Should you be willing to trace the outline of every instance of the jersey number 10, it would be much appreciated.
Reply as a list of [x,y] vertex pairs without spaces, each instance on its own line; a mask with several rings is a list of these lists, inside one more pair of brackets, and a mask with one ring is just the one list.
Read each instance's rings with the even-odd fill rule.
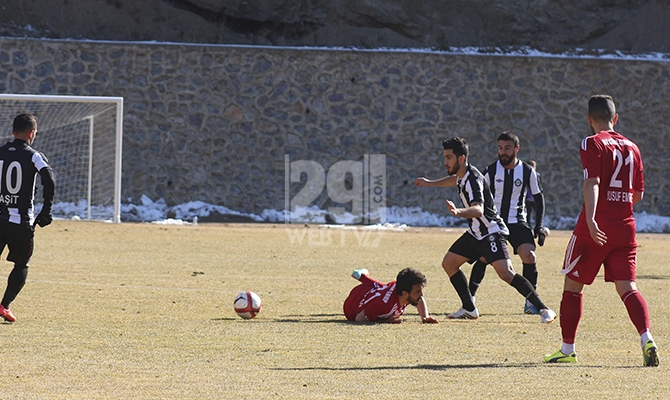
[[[0,172],[0,188],[5,189],[11,194],[16,194],[20,191],[22,183],[22,170],[21,165],[18,161],[14,161],[9,164],[6,172],[4,182],[3,180],[3,176]],[[4,160],[0,160],[0,171],[4,171]],[[12,182],[12,177],[14,174],[16,178],[14,182]],[[16,174],[13,172],[16,171]]]

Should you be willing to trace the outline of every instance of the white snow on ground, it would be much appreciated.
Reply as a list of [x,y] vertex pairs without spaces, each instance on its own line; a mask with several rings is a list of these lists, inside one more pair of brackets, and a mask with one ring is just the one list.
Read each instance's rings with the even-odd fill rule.
[[[281,210],[265,210],[260,214],[246,213],[233,210],[223,206],[214,205],[199,201],[194,201],[174,206],[168,206],[163,199],[153,200],[143,195],[139,204],[121,204],[121,221],[126,222],[148,222],[164,224],[190,224],[214,214],[235,218],[242,218],[251,222],[260,222],[283,223],[288,219],[292,223],[326,224],[328,212],[317,207],[298,208],[289,214]],[[408,226],[463,227],[467,225],[465,220],[443,214],[434,214],[423,210],[418,207],[401,207],[393,206],[385,209],[385,219],[383,223],[373,225],[370,229],[405,230]],[[637,231],[649,233],[670,233],[670,217],[655,215],[642,212],[636,213]],[[67,219],[84,219],[88,218],[85,201],[77,203],[56,203],[53,207],[53,217]],[[572,230],[578,217],[556,217],[548,214],[545,218],[545,225],[551,229]],[[357,222],[353,215],[346,213],[342,215],[330,215],[330,226],[345,229],[349,225]],[[111,220],[112,207],[96,207],[90,212],[93,219]]]

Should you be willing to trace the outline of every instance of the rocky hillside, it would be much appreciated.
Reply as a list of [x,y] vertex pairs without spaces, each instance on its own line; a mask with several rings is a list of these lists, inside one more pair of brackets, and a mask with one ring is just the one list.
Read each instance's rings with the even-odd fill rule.
[[366,48],[388,47],[393,48],[416,47],[442,49],[453,47],[527,47],[559,52],[574,48],[619,50],[630,52],[670,52],[670,0],[534,0],[524,1],[502,0],[193,0],[3,0],[0,6],[0,36],[89,39],[100,40],[182,42],[287,46],[350,46]]

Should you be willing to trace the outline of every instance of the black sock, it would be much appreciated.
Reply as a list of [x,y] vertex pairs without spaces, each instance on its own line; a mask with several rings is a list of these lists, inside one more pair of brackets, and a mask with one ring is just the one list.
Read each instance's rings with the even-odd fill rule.
[[5,308],[8,308],[10,303],[14,300],[25,284],[28,272],[28,266],[15,266],[11,272],[8,278],[8,284],[1,303]]
[[461,299],[463,308],[468,311],[474,311],[475,307],[472,301],[470,292],[468,288],[468,284],[467,279],[464,273],[460,270],[449,278],[457,293]]
[[535,289],[537,287],[538,273],[536,263],[531,263],[529,264],[523,263],[523,277],[525,277],[531,284]]
[[469,289],[472,296],[474,296],[480,285],[485,275],[487,263],[480,261],[482,260],[477,260],[473,266],[471,272],[470,280],[469,285]]
[[537,293],[528,280],[522,276],[517,273],[510,284],[531,303],[535,306],[538,311],[542,309],[548,308],[542,301]]

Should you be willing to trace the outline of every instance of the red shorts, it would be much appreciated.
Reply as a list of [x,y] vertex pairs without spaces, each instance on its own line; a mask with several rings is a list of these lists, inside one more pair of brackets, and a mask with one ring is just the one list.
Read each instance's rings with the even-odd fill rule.
[[375,287],[375,284],[382,287],[384,284],[366,275],[362,275],[360,281],[362,283],[358,285],[351,290],[343,305],[343,310],[345,315],[348,320],[354,321],[357,314],[360,313],[359,305],[366,293]]
[[360,284],[353,288],[343,304],[343,310],[347,320],[354,321],[357,314],[358,308],[359,303],[362,298],[372,287],[362,284]]
[[623,281],[636,281],[636,245],[621,245],[607,244],[600,246],[595,243],[590,236],[586,237],[578,237],[573,233],[566,250],[563,267],[561,273],[578,282],[588,285],[593,284],[602,264],[605,272],[604,278],[606,282]]

